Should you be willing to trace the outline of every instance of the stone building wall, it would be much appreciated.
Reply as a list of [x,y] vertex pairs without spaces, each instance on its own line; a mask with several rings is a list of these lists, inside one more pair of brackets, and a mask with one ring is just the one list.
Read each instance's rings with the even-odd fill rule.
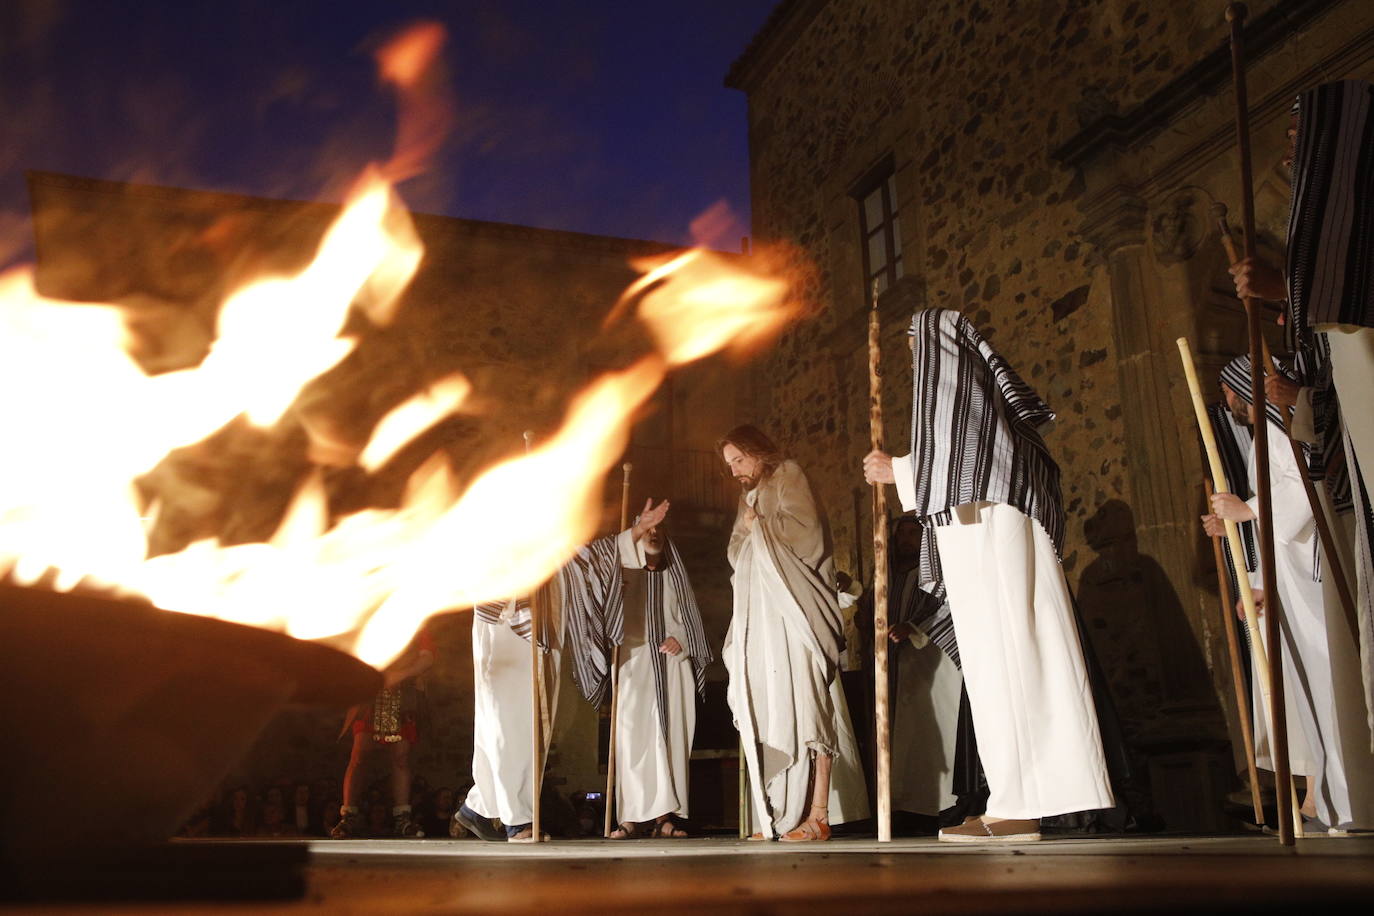
[[[748,94],[755,244],[784,240],[799,246],[814,269],[810,320],[793,328],[760,371],[761,421],[805,467],[830,510],[839,566],[871,575],[869,497],[858,466],[868,448],[865,289],[855,184],[887,155],[893,158],[906,276],[881,296],[888,448],[901,455],[909,436],[910,362],[903,331],[916,307],[953,308],[966,313],[1058,413],[1047,443],[1062,466],[1068,529],[1063,565],[1082,602],[1090,638],[1102,658],[1136,759],[1164,780],[1169,754],[1202,754],[1228,737],[1229,669],[1194,518],[1201,510],[1201,472],[1172,338],[1207,326],[1195,319],[1205,300],[1221,316],[1207,343],[1214,352],[1240,307],[1224,293],[1226,275],[1206,206],[1214,199],[1234,199],[1234,163],[1215,147],[1214,192],[1164,206],[1164,199],[1191,181],[1186,171],[1155,178],[1159,207],[1149,215],[1176,214],[1191,227],[1183,252],[1167,250],[1148,267],[1171,277],[1139,291],[1113,267],[1108,229],[1128,219],[1148,232],[1131,180],[1056,151],[1091,126],[1109,125],[1090,146],[1110,146],[1118,112],[1144,118],[1162,97],[1177,102],[1168,118],[1131,141],[1157,164],[1228,127],[1229,84],[1190,85],[1191,75],[1227,41],[1222,3],[1122,0],[792,0],[782,3],[726,80]],[[1251,22],[1299,13],[1277,44],[1291,71],[1317,40],[1360,47],[1360,3],[1250,3]],[[1130,367],[1146,357],[1159,363],[1155,396],[1176,413],[1141,415]],[[1134,308],[1139,323],[1159,328],[1145,352],[1123,348],[1123,323]],[[1282,132],[1257,146],[1256,157],[1271,156]],[[1280,102],[1275,96],[1264,110],[1266,127]],[[1169,464],[1153,450],[1170,448]]]

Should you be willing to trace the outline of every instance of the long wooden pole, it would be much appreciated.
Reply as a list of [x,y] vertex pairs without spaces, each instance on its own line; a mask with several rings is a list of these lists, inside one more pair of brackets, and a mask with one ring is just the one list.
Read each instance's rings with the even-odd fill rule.
[[[608,745],[603,836],[609,838],[613,828],[613,810],[615,799],[616,762],[618,715],[618,680],[621,647],[618,643],[612,649],[610,669],[610,687],[611,703]],[[623,532],[629,526],[629,501],[631,482],[632,463],[626,462],[623,466],[620,521],[618,532]]]
[[738,839],[743,840],[748,839],[751,818],[748,798],[747,769],[742,735],[739,741],[738,774]]
[[[1264,433],[1266,401],[1262,369],[1263,347],[1258,303],[1249,298],[1245,302],[1249,335],[1251,367],[1251,401],[1256,416],[1254,444],[1262,584],[1267,598],[1266,628],[1272,664],[1268,666],[1274,730],[1270,738],[1277,785],[1281,787],[1291,784],[1281,659],[1282,649],[1279,616],[1282,610],[1277,591],[1268,436]],[[1231,3],[1225,12],[1230,26],[1230,40],[1236,111],[1236,128],[1241,174],[1241,198],[1246,258],[1254,258],[1256,232],[1253,201],[1253,182],[1248,119],[1248,105],[1244,60],[1243,25],[1247,11],[1243,3]],[[1280,789],[1276,794],[1280,843],[1288,847],[1294,843],[1292,798]]]
[[[1302,470],[1301,478],[1325,557],[1327,569],[1334,580],[1347,624],[1355,644],[1360,644],[1359,629],[1354,596],[1351,592],[1341,556],[1335,542],[1327,509],[1308,474],[1302,446],[1292,435],[1292,412],[1287,406],[1280,406],[1280,413],[1296,465]],[[1218,204],[1218,226],[1221,239],[1230,263],[1235,265],[1241,258],[1225,214],[1224,205]],[[1264,373],[1267,377],[1273,372],[1271,355],[1266,341],[1263,341]]]
[[[1260,632],[1258,614],[1252,591],[1249,587],[1249,572],[1245,566],[1245,554],[1237,523],[1225,519],[1226,536],[1233,569],[1237,582],[1241,583],[1240,596],[1253,652],[1252,656],[1255,680],[1259,684],[1266,718],[1273,728],[1273,705],[1269,674],[1269,654]],[[1200,434],[1202,438],[1215,493],[1232,493],[1207,411],[1190,346],[1186,338],[1179,338],[1177,342]]]
[[[1223,622],[1233,676],[1233,683],[1251,791],[1253,812],[1256,824],[1263,824],[1264,820],[1254,742],[1251,725],[1251,712],[1249,694],[1245,684],[1239,647],[1239,641],[1234,613],[1234,601],[1227,572],[1221,536],[1212,536],[1212,540]],[[1210,479],[1204,479],[1204,486],[1209,513],[1213,491]]]
[[[878,842],[889,842],[891,838],[890,736],[889,715],[888,644],[888,531],[885,487],[875,482],[873,492],[874,588],[873,599],[874,617],[876,774]],[[881,346],[877,283],[873,287],[868,330],[871,446],[873,450],[881,450],[884,438],[884,422],[881,399]]]
[[[531,595],[530,605],[531,623],[530,638],[532,685],[532,817],[530,842],[537,843],[542,842],[541,821],[541,801],[544,764],[544,690],[542,656],[539,645],[541,631],[539,597],[540,589],[536,589]],[[523,435],[527,454],[532,449],[533,431],[525,431]]]

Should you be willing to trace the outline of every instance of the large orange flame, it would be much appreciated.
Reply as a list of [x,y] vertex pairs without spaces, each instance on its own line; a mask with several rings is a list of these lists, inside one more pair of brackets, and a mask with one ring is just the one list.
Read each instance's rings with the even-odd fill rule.
[[[28,268],[0,274],[0,384],[7,393],[0,418],[10,436],[0,455],[0,573],[27,584],[46,576],[62,591],[83,583],[146,598],[159,607],[272,628],[301,638],[328,639],[380,668],[399,654],[425,619],[441,611],[529,591],[551,576],[595,531],[604,476],[626,448],[633,418],[670,369],[723,350],[742,351],[768,338],[796,313],[785,298],[787,283],[734,259],[697,249],[637,266],[643,273],[613,309],[613,318],[635,310],[657,345],[625,371],[605,373],[573,399],[561,427],[534,450],[495,464],[462,489],[454,482],[443,454],[435,454],[411,476],[399,509],[361,511],[330,523],[322,475],[313,471],[301,485],[274,536],[265,543],[231,545],[202,540],[175,554],[147,558],[147,536],[160,507],[141,507],[132,483],[174,449],[201,441],[239,415],[260,426],[276,423],[310,381],[338,364],[356,345],[343,331],[350,307],[361,307],[376,324],[390,321],[424,253],[392,186],[397,162],[414,160],[399,154],[391,166],[364,172],[308,265],[299,274],[261,279],[233,292],[221,306],[215,342],[197,367],[149,378],[129,355],[123,312],[114,306],[67,303],[39,296]],[[333,450],[328,460],[374,471],[435,424],[464,407],[471,386],[456,374],[430,386],[384,416],[361,451]],[[383,51],[382,65],[388,79],[412,87],[429,66],[443,33],[419,27]]]

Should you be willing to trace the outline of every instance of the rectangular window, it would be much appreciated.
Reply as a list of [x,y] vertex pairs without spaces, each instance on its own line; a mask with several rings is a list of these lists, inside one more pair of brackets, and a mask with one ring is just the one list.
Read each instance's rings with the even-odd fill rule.
[[863,258],[865,299],[870,295],[875,283],[880,294],[904,275],[900,220],[892,159],[890,155],[867,173],[853,188],[851,193],[858,205],[858,216]]

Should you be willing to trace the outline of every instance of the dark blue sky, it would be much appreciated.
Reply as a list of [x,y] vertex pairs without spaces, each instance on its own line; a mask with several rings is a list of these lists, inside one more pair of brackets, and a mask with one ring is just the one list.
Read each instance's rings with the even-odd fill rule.
[[691,219],[722,197],[747,221],[748,194],[745,98],[721,86],[725,71],[766,18],[775,0],[699,0],[689,3],[546,0],[162,0],[5,0],[0,5],[0,110],[6,138],[0,153],[2,261],[13,258],[24,212],[23,171],[33,169],[277,196],[315,198],[390,151],[394,124],[393,100],[376,82],[371,48],[420,17],[440,21],[450,32],[445,57],[456,100],[456,130],[427,176],[403,185],[402,192],[414,210],[572,230],[682,242]]

